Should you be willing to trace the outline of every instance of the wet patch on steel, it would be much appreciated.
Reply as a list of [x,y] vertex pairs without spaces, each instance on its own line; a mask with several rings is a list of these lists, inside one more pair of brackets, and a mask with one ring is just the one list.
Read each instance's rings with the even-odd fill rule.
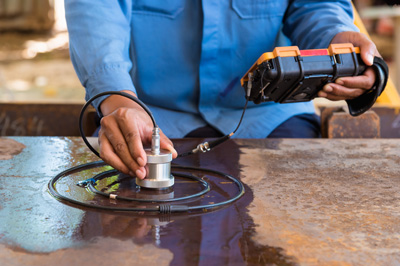
[[[9,193],[0,211],[0,224],[7,225],[0,230],[0,257],[11,258],[23,264],[29,260],[36,261],[40,264],[51,264],[54,258],[65,258],[66,264],[78,264],[82,261],[100,260],[117,262],[124,265],[119,258],[127,258],[130,263],[133,254],[137,263],[164,265],[189,265],[208,264],[212,265],[235,264],[264,264],[295,265],[296,259],[286,254],[282,248],[261,244],[255,241],[256,225],[248,210],[253,198],[253,192],[246,185],[246,194],[238,201],[217,211],[168,215],[148,215],[141,213],[123,213],[100,211],[67,205],[52,198],[47,191],[47,182],[57,173],[75,165],[96,160],[79,138],[37,138],[33,139],[17,138],[27,145],[28,157],[11,159],[13,167],[0,163],[0,176],[5,177],[17,171],[21,179],[8,178],[0,189],[0,193]],[[182,159],[175,162],[181,165],[187,165],[212,169],[240,177],[240,169],[238,161],[241,148],[233,141],[228,141],[212,152]],[[118,204],[114,201],[98,197],[74,185],[77,179],[87,178],[105,169],[100,167],[75,175],[68,181],[59,182],[59,189],[64,193],[72,194],[80,200],[95,203],[102,202],[109,205]],[[233,192],[234,186],[229,182],[221,182],[211,179],[211,185],[217,188],[217,194],[205,195],[201,200],[205,202],[215,202]],[[175,142],[177,148],[197,146],[198,140],[184,140]],[[110,182],[110,190],[126,189],[133,185],[128,181],[117,186]],[[186,193],[183,188],[192,184],[185,182],[177,182],[177,193]],[[152,263],[148,254],[165,254],[164,259],[156,260]],[[206,173],[198,172],[194,175],[209,178]],[[64,259],[59,259],[57,264],[63,264]],[[19,164],[25,167],[16,169]],[[149,252],[143,250],[145,246]]]
[[8,138],[0,138],[0,160],[9,160],[13,158],[16,155],[20,154],[22,151],[26,146],[23,144],[15,140]]

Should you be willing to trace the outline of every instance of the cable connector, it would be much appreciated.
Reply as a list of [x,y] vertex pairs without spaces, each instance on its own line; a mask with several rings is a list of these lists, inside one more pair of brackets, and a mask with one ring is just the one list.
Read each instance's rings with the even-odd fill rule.
[[226,135],[213,141],[207,142],[202,143],[197,146],[194,150],[191,151],[194,153],[196,153],[200,151],[204,153],[209,151],[218,145],[224,142],[230,138],[233,134],[233,133]]
[[163,204],[159,206],[159,212],[163,214],[167,214],[177,212],[185,212],[189,211],[189,207],[186,205],[175,205]]
[[76,184],[77,186],[85,188],[88,187],[89,184],[95,184],[96,182],[96,180],[92,178],[86,180],[80,181]]
[[199,145],[194,149],[193,148],[192,153],[196,153],[200,151],[204,153],[211,150],[210,146],[208,142],[204,142],[204,143],[197,144]]

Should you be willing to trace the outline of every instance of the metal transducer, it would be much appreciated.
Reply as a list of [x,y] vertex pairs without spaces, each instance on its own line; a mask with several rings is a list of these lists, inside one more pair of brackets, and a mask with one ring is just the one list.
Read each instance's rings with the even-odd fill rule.
[[171,169],[172,153],[167,150],[160,150],[160,139],[159,128],[155,127],[153,130],[152,140],[152,144],[151,149],[146,149],[147,158],[146,171],[146,177],[143,179],[136,178],[136,184],[142,187],[156,189],[161,189],[170,187],[174,185],[174,178],[171,173]]

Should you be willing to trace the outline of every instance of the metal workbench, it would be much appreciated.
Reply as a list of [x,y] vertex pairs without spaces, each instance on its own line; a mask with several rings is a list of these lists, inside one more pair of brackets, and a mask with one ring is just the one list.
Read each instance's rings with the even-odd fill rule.
[[[166,217],[137,213],[101,211],[79,207],[58,201],[49,194],[47,185],[50,179],[61,171],[76,165],[97,160],[79,138],[55,137],[2,137],[0,141],[0,265],[229,265],[400,265],[400,141],[396,139],[294,139],[230,140],[211,152],[175,160],[177,164],[203,167],[225,172],[239,178],[245,184],[246,192],[242,198],[227,207],[209,212],[173,215]],[[90,169],[81,174],[77,173],[69,179],[63,179],[57,186],[60,192],[87,202],[97,203],[106,201],[86,190],[75,186],[76,180],[86,178],[99,169]],[[174,140],[177,151],[183,152],[198,144],[198,139]],[[221,198],[230,193],[227,182],[211,182]],[[183,194],[185,182],[177,180],[175,191],[167,193]],[[213,202],[218,197],[214,194],[204,196],[201,200]],[[105,204],[112,206],[120,203],[109,200]]]

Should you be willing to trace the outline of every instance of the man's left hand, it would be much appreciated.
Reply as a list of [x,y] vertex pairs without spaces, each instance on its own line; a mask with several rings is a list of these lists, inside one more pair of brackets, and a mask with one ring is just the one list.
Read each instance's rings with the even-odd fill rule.
[[[353,77],[345,77],[339,78],[333,83],[326,84],[318,94],[319,97],[323,97],[333,101],[353,99],[356,98],[373,87],[376,77],[374,70],[371,68],[367,68],[367,70],[361,75]],[[367,66],[371,66],[373,64],[374,56],[380,56],[374,43],[364,34],[357,32],[348,31],[339,33],[332,39],[331,43],[352,43],[355,47],[359,47],[362,59]]]

